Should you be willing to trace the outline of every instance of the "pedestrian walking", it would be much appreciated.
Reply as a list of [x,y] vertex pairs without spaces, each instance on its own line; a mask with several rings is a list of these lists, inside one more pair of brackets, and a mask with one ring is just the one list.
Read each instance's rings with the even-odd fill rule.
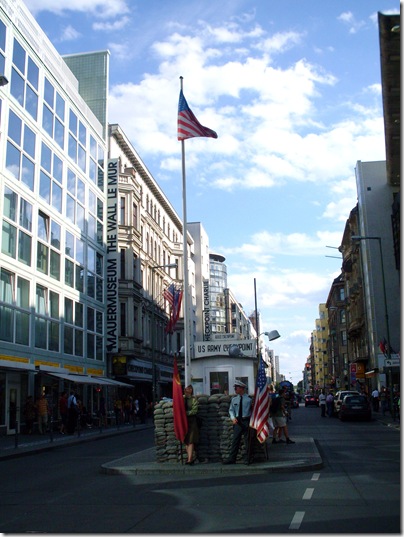
[[75,429],[76,429],[79,412],[76,395],[75,395],[74,391],[71,391],[68,400],[67,404],[68,408],[67,433],[70,435],[74,434]]
[[323,389],[321,392],[319,396],[319,403],[321,410],[321,417],[326,417],[326,397]]
[[388,412],[388,406],[387,389],[383,385],[380,394],[380,400],[382,415],[384,416],[386,412],[387,410]]
[[48,401],[47,400],[43,392],[37,400],[36,405],[39,433],[41,434],[45,434],[47,427],[49,411]]
[[[273,398],[271,404],[270,408],[270,412],[273,422],[275,428],[272,443],[275,444],[279,443],[294,444],[295,442],[290,439],[288,431],[287,422],[286,412],[284,399],[282,395],[278,395],[277,397]],[[285,440],[282,439],[282,433],[284,434]]]
[[380,402],[379,396],[379,392],[377,388],[376,388],[371,392],[373,410],[376,412],[380,411],[379,410],[379,400]]
[[327,414],[330,419],[333,415],[334,409],[334,397],[332,391],[330,391],[326,398]]

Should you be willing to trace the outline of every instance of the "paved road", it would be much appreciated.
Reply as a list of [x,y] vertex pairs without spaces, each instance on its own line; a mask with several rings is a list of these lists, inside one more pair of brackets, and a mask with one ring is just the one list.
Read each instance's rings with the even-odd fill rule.
[[[99,533],[287,533],[295,531],[303,533],[400,533],[400,432],[379,422],[341,423],[337,419],[320,418],[318,408],[301,408],[295,411],[289,429],[291,438],[314,437],[325,465],[319,470],[279,473],[249,473],[244,471],[234,475],[191,474],[181,475],[107,475],[101,471],[101,466],[136,453],[146,456],[153,444],[153,430],[142,430],[14,459],[0,461],[0,532]],[[275,447],[294,448],[286,445]]]

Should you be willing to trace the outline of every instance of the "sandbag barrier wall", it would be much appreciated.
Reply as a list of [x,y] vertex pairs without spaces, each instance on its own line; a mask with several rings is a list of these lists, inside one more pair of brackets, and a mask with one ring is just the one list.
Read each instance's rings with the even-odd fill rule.
[[[231,396],[222,394],[208,395],[197,395],[198,405],[198,417],[202,419],[202,423],[200,427],[199,442],[196,446],[196,457],[200,463],[221,462],[229,457],[233,431],[233,426],[228,413]],[[154,414],[156,457],[158,463],[179,463],[187,459],[185,445],[182,446],[183,451],[181,456],[181,445],[174,435],[173,412],[173,401],[163,401],[156,404]],[[255,440],[252,445],[254,461],[265,460],[266,456],[265,447]],[[245,446],[243,440],[238,455],[238,460],[243,459],[245,452]]]

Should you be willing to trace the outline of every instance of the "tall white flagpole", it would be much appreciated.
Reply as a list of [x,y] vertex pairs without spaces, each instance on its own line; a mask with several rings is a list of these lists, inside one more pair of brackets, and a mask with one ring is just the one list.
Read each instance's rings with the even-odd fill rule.
[[[183,214],[183,261],[184,301],[184,362],[185,368],[184,372],[185,380],[185,386],[190,385],[190,361],[189,328],[189,295],[188,272],[187,223],[186,196],[186,181],[185,158],[185,147],[184,140],[181,140],[182,158],[182,180]],[[183,89],[183,77],[180,75],[180,82],[181,92]]]

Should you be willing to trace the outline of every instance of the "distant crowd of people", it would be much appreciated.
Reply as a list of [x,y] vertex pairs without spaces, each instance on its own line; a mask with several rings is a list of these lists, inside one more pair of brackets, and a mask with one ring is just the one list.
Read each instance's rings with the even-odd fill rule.
[[[39,434],[46,434],[50,429],[50,424],[55,418],[58,423],[60,434],[73,434],[79,428],[92,428],[96,423],[104,427],[108,427],[108,415],[106,400],[101,392],[97,406],[93,413],[86,408],[76,391],[71,391],[69,395],[67,391],[63,391],[58,398],[57,412],[55,412],[45,393],[41,393],[35,401],[31,394],[27,398],[23,410],[23,415],[25,423],[25,432],[33,435],[36,422]],[[117,397],[114,399],[112,412],[117,426],[123,423],[135,425],[137,420],[145,424],[148,414],[149,404],[145,396],[142,392],[138,398],[128,395],[124,398]]]

